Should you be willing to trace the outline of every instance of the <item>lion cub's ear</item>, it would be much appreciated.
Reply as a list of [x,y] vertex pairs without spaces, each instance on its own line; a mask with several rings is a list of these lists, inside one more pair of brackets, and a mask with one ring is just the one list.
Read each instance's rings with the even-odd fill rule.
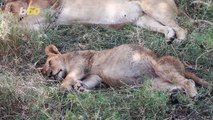
[[49,56],[60,54],[61,54],[58,50],[56,46],[54,45],[50,45],[46,47],[45,50],[46,55]]

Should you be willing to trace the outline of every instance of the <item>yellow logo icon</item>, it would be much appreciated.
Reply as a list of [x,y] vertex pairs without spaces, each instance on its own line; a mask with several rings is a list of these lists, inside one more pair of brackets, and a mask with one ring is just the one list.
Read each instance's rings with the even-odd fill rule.
[[27,15],[39,15],[41,11],[41,9],[40,8],[32,7],[34,6],[29,6],[27,10]]

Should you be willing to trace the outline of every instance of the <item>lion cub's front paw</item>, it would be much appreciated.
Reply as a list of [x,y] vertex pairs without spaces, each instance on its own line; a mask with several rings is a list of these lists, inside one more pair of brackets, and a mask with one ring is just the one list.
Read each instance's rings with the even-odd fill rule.
[[87,88],[87,86],[81,81],[76,81],[74,85],[71,85],[66,83],[62,83],[60,87],[60,91],[67,91],[65,90],[69,91],[73,91],[73,90],[78,92],[89,91]]
[[85,91],[89,91],[86,87],[83,82],[79,81],[77,82],[76,83],[73,87],[74,90],[80,92],[78,91],[82,92]]
[[64,83],[63,82],[60,86],[60,91],[67,91],[65,90],[71,91],[72,89],[71,85]]

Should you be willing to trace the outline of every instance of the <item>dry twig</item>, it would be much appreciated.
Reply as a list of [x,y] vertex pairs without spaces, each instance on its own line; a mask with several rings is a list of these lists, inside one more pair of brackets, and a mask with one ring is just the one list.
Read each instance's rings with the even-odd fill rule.
[[201,20],[199,19],[195,20],[193,19],[187,14],[182,10],[180,10],[181,13],[187,17],[190,21],[190,22],[195,23],[205,23],[210,25],[213,26],[213,23],[209,21],[205,20]]
[[202,1],[198,0],[193,1],[191,4],[203,4],[209,6],[210,6],[210,3],[209,3]]

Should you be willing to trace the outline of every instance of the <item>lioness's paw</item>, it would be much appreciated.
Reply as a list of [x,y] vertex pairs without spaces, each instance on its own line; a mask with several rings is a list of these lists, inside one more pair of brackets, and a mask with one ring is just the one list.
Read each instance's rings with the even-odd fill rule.
[[165,33],[166,39],[167,44],[173,44],[171,43],[175,40],[173,39],[176,39],[176,35],[175,31],[171,28],[168,28],[168,31],[166,35]]
[[184,29],[180,28],[176,33],[177,37],[177,41],[180,42],[186,39],[187,31],[188,30]]

